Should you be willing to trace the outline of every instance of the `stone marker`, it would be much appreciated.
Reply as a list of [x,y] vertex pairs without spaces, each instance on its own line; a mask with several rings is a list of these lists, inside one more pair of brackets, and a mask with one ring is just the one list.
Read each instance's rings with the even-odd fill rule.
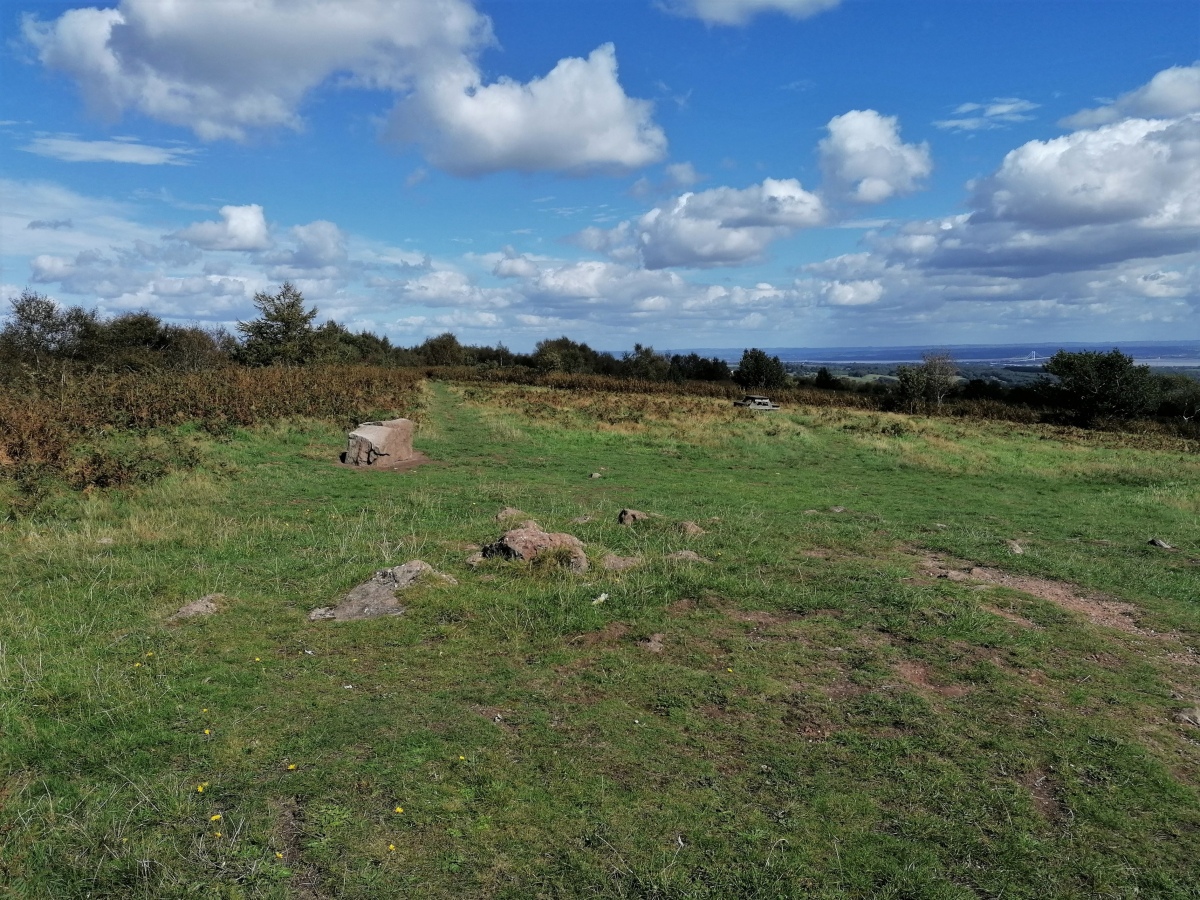
[[402,418],[393,420],[363,423],[348,434],[347,445],[344,462],[350,465],[389,465],[410,459],[413,455],[412,439],[415,427],[412,421]]
[[379,616],[403,614],[404,608],[396,597],[397,591],[410,587],[424,576],[436,578],[448,584],[457,584],[456,580],[450,576],[437,572],[428,564],[419,560],[414,560],[400,566],[376,571],[371,579],[353,588],[337,606],[332,608],[324,607],[313,610],[308,617],[313,621],[328,619],[340,621],[349,621],[373,618]]
[[577,538],[567,533],[546,533],[534,520],[529,520],[504,535],[497,541],[483,547],[482,554],[485,558],[519,559],[530,562],[543,552],[564,549],[570,553],[568,566],[572,572],[585,572],[588,567],[588,562],[584,549],[584,544]]

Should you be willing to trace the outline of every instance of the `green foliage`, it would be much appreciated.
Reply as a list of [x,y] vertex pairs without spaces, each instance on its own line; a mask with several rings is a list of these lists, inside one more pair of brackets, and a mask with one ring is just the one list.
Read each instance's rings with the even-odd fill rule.
[[778,357],[770,357],[762,350],[754,348],[745,350],[733,378],[743,388],[772,390],[784,387],[787,382],[786,370]]
[[238,322],[237,329],[243,336],[243,343],[239,351],[239,359],[250,366],[274,365],[295,366],[310,362],[318,355],[318,343],[312,323],[318,313],[316,307],[306,308],[302,293],[290,282],[284,282],[276,295],[261,291],[255,294],[254,303],[261,316],[248,322]]
[[1148,366],[1135,366],[1133,358],[1115,349],[1107,353],[1092,351],[1071,352],[1060,350],[1043,366],[1046,372],[1056,377],[1057,381],[1047,387],[1047,392],[1054,403],[1071,414],[1078,423],[1087,425],[1101,419],[1125,420],[1150,412],[1158,403],[1159,387]]
[[957,371],[953,358],[947,353],[924,353],[922,364],[915,366],[900,366],[897,370],[897,384],[893,392],[893,400],[904,411],[914,413],[930,410],[940,411],[947,396],[953,388]]

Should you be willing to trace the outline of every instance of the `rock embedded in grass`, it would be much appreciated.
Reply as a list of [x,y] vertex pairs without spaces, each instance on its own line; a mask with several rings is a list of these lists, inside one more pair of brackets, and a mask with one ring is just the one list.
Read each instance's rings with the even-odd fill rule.
[[518,508],[512,507],[504,507],[494,516],[494,521],[501,522],[508,519],[519,518],[526,518],[528,514]]
[[217,593],[204,596],[183,606],[167,620],[170,625],[185,619],[197,617],[204,617],[216,614],[219,610],[220,604],[226,600],[225,595]]
[[622,557],[612,553],[608,553],[603,558],[601,562],[601,567],[608,571],[624,571],[638,566],[643,560],[638,556]]
[[583,544],[578,538],[566,533],[547,533],[534,520],[528,520],[515,529],[508,531],[500,539],[483,547],[482,554],[485,558],[519,559],[530,562],[545,554],[561,551],[565,554],[567,567],[574,572],[580,573],[587,570],[588,562]]
[[453,577],[436,571],[428,564],[420,560],[413,560],[400,566],[379,570],[367,581],[353,588],[336,607],[324,607],[313,610],[308,616],[311,621],[330,619],[338,621],[355,621],[391,615],[400,615],[405,611],[396,596],[397,591],[406,589],[426,577],[434,578],[449,584],[457,584]]
[[696,562],[709,564],[711,561],[690,550],[682,550],[665,555],[666,560],[682,562]]
[[684,521],[678,525],[678,530],[686,536],[700,536],[709,533],[694,522],[690,521]]
[[651,518],[651,514],[629,508],[624,508],[619,512],[617,522],[621,525],[631,525],[637,522]]

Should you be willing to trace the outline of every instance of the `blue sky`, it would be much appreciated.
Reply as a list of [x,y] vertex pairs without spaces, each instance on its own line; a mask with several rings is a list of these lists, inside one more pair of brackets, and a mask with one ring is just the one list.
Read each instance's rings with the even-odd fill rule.
[[145,308],[169,320],[231,326],[253,314],[252,296],[291,279],[327,317],[413,344],[440,332],[521,350],[560,334],[616,350],[647,342],[660,349],[1200,339],[1200,6],[1192,0],[385,0],[121,0],[109,6],[14,0],[4,6],[0,66],[0,287],[8,298],[27,288],[111,314]]

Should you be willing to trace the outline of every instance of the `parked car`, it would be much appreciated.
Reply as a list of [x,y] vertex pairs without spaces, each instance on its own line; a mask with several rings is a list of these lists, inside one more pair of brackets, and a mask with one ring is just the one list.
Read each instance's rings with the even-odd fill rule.
[[757,410],[771,411],[780,409],[780,407],[772,402],[767,396],[747,394],[739,401],[734,401],[734,405],[740,407]]

